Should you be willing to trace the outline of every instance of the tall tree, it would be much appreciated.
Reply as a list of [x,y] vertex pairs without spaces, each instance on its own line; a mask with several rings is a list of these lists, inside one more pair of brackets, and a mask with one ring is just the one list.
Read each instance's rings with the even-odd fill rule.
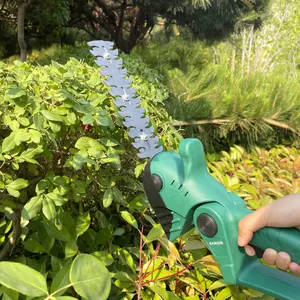
[[4,0],[0,0],[0,20],[3,26],[5,23],[10,25],[10,31],[13,27],[17,35],[17,40],[20,51],[20,57],[21,61],[25,61],[27,56],[27,50],[26,33],[30,36],[34,34],[42,35],[50,32],[53,34],[69,21],[70,11],[70,5],[73,0]]
[[25,40],[25,16],[27,7],[31,4],[32,0],[18,0],[17,3],[17,24],[18,30],[17,28],[18,36],[18,42],[20,50],[20,58],[22,62],[26,61],[27,55],[27,44]]
[[157,17],[163,18],[166,26],[175,22],[184,26],[188,26],[196,35],[207,38],[207,34],[203,36],[204,31],[210,31],[212,37],[221,36],[227,30],[232,29],[239,16],[252,12],[258,7],[258,3],[265,2],[268,0],[259,0],[255,1],[241,0],[234,1],[228,0],[163,0],[159,1],[155,0],[93,0],[80,0],[75,2],[72,8],[72,20],[70,26],[78,27],[86,31],[94,38],[99,38],[105,36],[110,40],[114,40],[117,47],[127,53],[152,30],[156,22]]

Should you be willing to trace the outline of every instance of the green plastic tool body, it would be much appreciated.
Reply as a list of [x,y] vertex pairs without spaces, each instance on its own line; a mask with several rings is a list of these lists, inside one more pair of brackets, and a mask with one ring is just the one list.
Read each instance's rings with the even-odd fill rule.
[[[238,223],[241,218],[252,212],[245,205],[243,200],[235,194],[229,192],[208,173],[202,143],[196,139],[184,139],[179,146],[179,153],[162,152],[153,157],[146,167],[144,177],[144,186],[148,199],[168,237],[172,241],[196,226],[201,236],[219,263],[224,279],[227,283],[250,287],[280,299],[289,299],[293,300],[300,299],[300,278],[262,264],[257,257],[250,257],[245,254],[244,249],[237,245],[238,229]],[[250,244],[264,250],[268,248],[289,253],[294,262],[300,263],[300,232],[293,228],[268,228],[267,227],[255,233]]]

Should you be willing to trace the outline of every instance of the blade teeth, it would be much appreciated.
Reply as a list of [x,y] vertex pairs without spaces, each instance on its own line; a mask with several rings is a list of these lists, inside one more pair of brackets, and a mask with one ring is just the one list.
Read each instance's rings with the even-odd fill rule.
[[115,68],[119,69],[122,68],[122,63],[123,63],[122,59],[116,59],[108,60],[104,58],[99,56],[95,61],[95,63],[101,67],[111,68]]
[[[126,100],[125,102],[121,97],[118,97],[114,102],[115,105],[121,108],[127,106],[127,105],[131,105],[135,107],[136,107],[140,104],[140,100],[136,98],[135,99],[131,99],[129,104]],[[127,127],[126,124],[125,126]]]
[[115,69],[110,67],[112,66],[108,66],[99,71],[103,76],[109,76],[113,78],[117,78],[119,77],[124,78],[127,74],[126,69]]
[[114,46],[114,43],[110,41],[96,40],[92,41],[91,41],[87,43],[89,46],[94,47],[102,48],[106,48],[110,50],[112,50]]
[[144,128],[145,128],[149,126],[149,117],[145,117],[138,120],[136,119],[130,118],[132,117],[127,117],[123,123],[124,125],[125,126],[129,128],[131,127]]
[[151,158],[157,154],[163,151],[163,147],[161,145],[160,147],[155,149],[155,150],[153,149],[146,151],[138,153],[137,156],[142,159],[149,158]]
[[109,86],[113,86],[118,87],[120,86],[124,88],[129,88],[131,84],[131,83],[130,79],[124,79],[120,76],[117,78],[113,78],[109,77],[105,80],[105,84]]
[[136,149],[141,149],[156,148],[159,141],[158,137],[156,136],[150,136],[147,141],[145,140],[141,140],[140,138],[136,138],[134,143],[132,143]]
[[126,89],[128,88],[123,89],[122,87],[112,87],[111,91],[110,89],[110,94],[113,96],[121,96],[125,93],[131,98],[137,97],[136,96],[136,89],[134,88]]
[[139,150],[138,157],[141,158],[150,158],[164,150],[162,146],[158,147],[159,138],[154,136],[154,128],[149,125],[149,117],[144,117],[145,111],[144,107],[140,107],[140,98],[136,96],[136,89],[131,87],[131,81],[129,78],[125,78],[127,75],[127,69],[122,67],[123,63],[122,59],[118,57],[118,50],[114,48],[114,42],[101,41],[91,41],[87,44],[93,48],[89,51],[96,57],[95,63],[101,67],[100,74],[106,77],[104,82],[110,89],[109,93],[114,97],[117,97],[113,103],[119,108],[119,116],[125,117],[124,126],[131,129],[127,132],[129,136],[134,139],[133,146]]
[[145,138],[148,139],[154,134],[154,129],[152,127],[148,128],[131,127],[128,133],[128,135],[132,138],[140,138],[142,134],[146,136]]
[[133,106],[129,106],[123,107],[120,109],[119,114],[123,117],[131,117],[133,119],[139,119],[143,118],[145,111],[143,107],[139,107],[139,108],[132,105]]

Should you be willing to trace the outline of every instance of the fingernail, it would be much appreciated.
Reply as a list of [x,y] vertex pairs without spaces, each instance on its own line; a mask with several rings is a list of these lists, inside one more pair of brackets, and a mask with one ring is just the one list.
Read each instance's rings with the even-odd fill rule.
[[241,246],[245,246],[246,242],[245,244],[245,239],[244,238],[239,236],[238,239],[238,245]]

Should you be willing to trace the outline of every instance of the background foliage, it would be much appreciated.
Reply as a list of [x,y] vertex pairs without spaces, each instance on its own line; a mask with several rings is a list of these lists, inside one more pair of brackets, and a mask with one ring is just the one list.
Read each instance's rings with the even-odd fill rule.
[[[128,1],[125,8],[120,1],[55,1],[60,10],[52,10],[52,0],[27,2],[25,32],[30,51],[26,63],[18,62],[16,39],[16,11],[22,1],[0,1],[0,53],[8,58],[0,64],[0,190],[0,296],[2,300],[141,299],[214,299],[271,300],[272,298],[250,289],[224,284],[218,264],[194,230],[172,243],[167,240],[146,199],[141,182],[145,162],[137,159],[128,136],[120,121],[117,111],[90,54],[86,42],[92,38],[105,38],[120,42],[119,47],[130,54],[120,54],[166,151],[177,151],[179,141],[184,137],[198,137],[204,142],[209,170],[214,177],[229,190],[243,197],[249,208],[256,209],[287,194],[300,192],[299,102],[299,0],[255,1],[202,1],[166,1]],[[119,22],[123,12],[124,22]],[[131,28],[134,35],[127,34]]]

